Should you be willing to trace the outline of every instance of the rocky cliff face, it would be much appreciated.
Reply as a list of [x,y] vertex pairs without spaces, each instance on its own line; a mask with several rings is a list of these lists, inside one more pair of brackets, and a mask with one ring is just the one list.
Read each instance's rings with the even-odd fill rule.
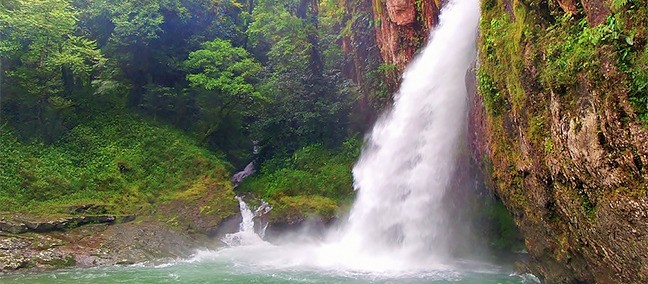
[[483,0],[482,7],[480,54],[478,81],[480,96],[474,106],[476,150],[494,188],[512,213],[523,233],[531,259],[529,269],[550,283],[647,283],[648,279],[648,130],[646,119],[648,51],[647,47],[648,23],[648,5],[647,1],[562,0],[551,2],[531,0],[514,1],[500,0]]
[[405,67],[412,59],[416,52],[427,40],[430,30],[437,24],[439,11],[441,4],[441,0],[371,0],[374,16],[376,39],[382,58],[385,63],[394,65],[400,75]]
[[342,71],[344,76],[354,81],[359,88],[360,97],[351,118],[353,128],[363,131],[372,125],[380,110],[391,102],[391,96],[398,88],[400,81],[400,76],[408,63],[412,60],[416,52],[427,40],[430,30],[436,25],[441,4],[441,0],[341,0],[339,4],[344,6],[345,11],[344,20],[346,27],[342,28],[341,37],[339,43],[342,49],[349,58]]

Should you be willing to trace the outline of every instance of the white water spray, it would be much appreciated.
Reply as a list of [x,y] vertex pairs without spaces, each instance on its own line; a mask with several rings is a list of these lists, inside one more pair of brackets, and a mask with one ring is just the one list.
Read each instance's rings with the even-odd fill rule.
[[[431,35],[431,40],[405,72],[401,88],[396,96],[393,109],[377,122],[353,171],[356,188],[359,192],[348,221],[339,232],[334,232],[324,243],[274,246],[267,243],[252,249],[248,246],[233,250],[222,250],[222,254],[251,255],[256,263],[275,268],[293,267],[297,266],[339,271],[356,271],[400,274],[424,270],[449,271],[454,269],[448,257],[452,234],[448,229],[452,219],[444,209],[443,196],[451,189],[451,182],[457,167],[457,159],[466,129],[468,98],[465,77],[476,56],[476,39],[480,13],[478,0],[450,0],[443,9],[438,27]],[[227,244],[257,244],[261,240],[254,232],[252,222],[253,213],[239,200],[244,220],[241,224],[241,232],[227,236]]]
[[267,202],[263,201],[260,207],[254,212],[249,209],[247,205],[241,197],[237,195],[242,220],[239,226],[239,232],[225,235],[221,240],[227,245],[231,247],[238,246],[256,245],[266,243],[261,239],[265,233],[266,226],[264,225],[259,234],[256,233],[254,227],[254,217],[263,214],[267,214],[271,208]]
[[444,195],[451,188],[451,180],[456,169],[458,153],[466,128],[468,99],[465,79],[467,72],[476,58],[476,39],[480,13],[478,0],[456,0],[449,2],[442,12],[439,25],[431,36],[431,40],[422,52],[406,70],[401,87],[396,96],[393,109],[377,122],[353,171],[355,187],[359,192],[346,227],[342,232],[341,243],[345,251],[374,258],[387,257],[410,266],[414,264],[438,263],[445,260],[452,237],[448,231],[448,223],[452,216],[447,216],[442,203]]

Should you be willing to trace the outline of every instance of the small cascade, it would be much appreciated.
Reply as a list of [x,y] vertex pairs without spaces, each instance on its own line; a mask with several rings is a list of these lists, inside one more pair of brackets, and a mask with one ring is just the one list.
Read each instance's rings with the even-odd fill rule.
[[259,234],[255,231],[254,224],[254,217],[265,215],[271,210],[271,206],[266,202],[262,200],[262,204],[253,212],[244,201],[242,197],[237,196],[242,220],[239,226],[239,232],[225,235],[221,240],[228,246],[232,247],[237,246],[246,246],[266,243],[262,239],[265,233],[265,229],[267,228],[267,223],[259,230]]
[[[261,199],[261,205],[255,210],[254,215],[258,217],[266,216],[270,212],[272,208],[269,203]],[[259,218],[259,228],[257,231],[259,236],[263,239],[265,238],[265,234],[269,223],[266,218]]]
[[[236,173],[232,176],[232,182],[234,185],[234,187],[238,186],[244,179],[253,174],[256,172],[255,163],[256,159],[253,159],[251,162],[246,165],[244,169]],[[252,141],[253,145],[253,147],[252,151],[254,156],[258,155],[260,150],[260,148],[258,145],[258,141]]]

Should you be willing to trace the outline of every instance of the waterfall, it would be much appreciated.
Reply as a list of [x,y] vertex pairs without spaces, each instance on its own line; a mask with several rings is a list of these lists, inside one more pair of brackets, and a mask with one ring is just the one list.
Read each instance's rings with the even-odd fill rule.
[[[478,0],[449,0],[441,12],[439,25],[432,33],[426,46],[407,69],[391,110],[381,117],[366,140],[361,156],[353,170],[354,186],[358,193],[347,222],[337,230],[331,232],[324,241],[306,242],[286,242],[278,246],[268,245],[255,250],[246,250],[241,253],[254,259],[255,263],[277,268],[294,267],[315,267],[340,271],[396,272],[429,271],[450,271],[455,267],[450,248],[460,237],[453,235],[453,217],[447,210],[444,197],[451,191],[467,129],[468,107],[468,95],[465,78],[476,57],[476,40],[480,13]],[[263,240],[254,232],[252,220],[254,214],[239,197],[243,220],[240,232],[227,236],[224,240],[228,245],[255,244]]]
[[268,213],[271,209],[268,203],[262,200],[261,206],[253,213],[249,208],[241,196],[236,196],[239,203],[239,207],[242,218],[239,228],[239,232],[225,235],[221,240],[227,245],[231,247],[238,246],[253,245],[265,243],[262,238],[265,233],[267,225],[263,225],[258,235],[256,232],[254,226],[254,217],[257,216]]
[[400,262],[428,260],[442,263],[449,253],[448,247],[453,237],[449,232],[449,225],[452,219],[444,210],[443,197],[451,189],[451,180],[457,166],[457,159],[466,129],[468,99],[465,81],[466,74],[476,57],[476,41],[480,13],[478,0],[451,0],[442,11],[439,24],[433,32],[427,45],[407,69],[392,109],[377,122],[365,143],[361,156],[353,170],[354,186],[358,193],[347,223],[340,233],[340,244],[347,252],[362,256],[388,256]]

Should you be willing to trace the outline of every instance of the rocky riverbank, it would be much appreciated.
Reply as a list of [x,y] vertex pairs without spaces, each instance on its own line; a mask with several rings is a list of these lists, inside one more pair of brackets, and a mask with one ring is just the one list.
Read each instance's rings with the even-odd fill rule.
[[101,215],[103,216],[69,216],[53,217],[31,216],[5,216],[0,219],[0,272],[9,274],[13,271],[29,269],[51,269],[76,266],[81,267],[136,263],[158,259],[169,258],[188,257],[196,247],[208,247],[218,245],[218,242],[203,234],[187,233],[149,217]]
[[[70,209],[71,214],[50,216],[15,213],[0,215],[0,274],[23,273],[27,271],[56,269],[74,267],[87,267],[121,265],[190,257],[196,250],[202,248],[215,249],[223,245],[221,238],[226,234],[238,231],[241,220],[240,214],[234,211],[216,216],[205,215],[206,205],[200,202],[185,204],[176,200],[159,207],[157,210],[138,215],[90,214],[110,211],[95,205],[83,205]],[[257,217],[258,225],[268,225],[268,233],[266,237],[270,240],[278,240],[286,231],[298,231],[315,235],[322,232],[333,223],[332,219],[298,216],[281,213],[271,216],[267,213]],[[259,203],[253,196],[247,197],[254,204]],[[208,194],[201,198],[209,198]]]
[[68,214],[39,215],[20,213],[15,213],[0,215],[0,273],[11,273],[17,271],[60,268],[65,267],[86,267],[136,263],[168,258],[188,257],[198,248],[214,248],[221,245],[219,238],[225,234],[237,231],[240,218],[236,207],[226,206],[236,201],[228,202],[230,190],[211,190],[204,194],[187,194],[162,204],[155,209],[147,209],[137,214],[125,215],[110,214],[115,210],[101,205],[88,204],[74,206],[67,209]]

